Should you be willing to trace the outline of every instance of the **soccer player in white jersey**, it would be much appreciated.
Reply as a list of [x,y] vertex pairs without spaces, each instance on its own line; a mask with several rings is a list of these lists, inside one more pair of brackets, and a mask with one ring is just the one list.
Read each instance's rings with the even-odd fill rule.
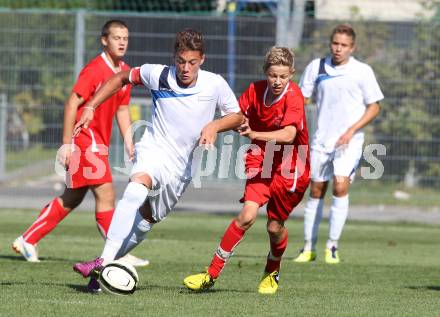
[[[193,152],[198,145],[203,146],[213,145],[219,132],[237,128],[243,121],[243,117],[234,94],[224,79],[219,75],[199,69],[205,60],[202,33],[189,29],[177,33],[174,50],[174,66],[145,64],[138,68],[118,73],[106,82],[89,102],[85,111],[75,127],[76,132],[87,127],[93,118],[93,110],[116,91],[126,84],[143,85],[151,92],[153,102],[152,129],[147,129],[142,138],[135,146],[135,159],[129,182],[122,198],[118,203],[111,223],[102,255],[93,261],[75,264],[73,269],[85,277],[97,271],[109,262],[126,254],[143,240],[154,224],[165,219],[185,190],[191,179]],[[213,120],[216,108],[220,110],[222,118]],[[147,208],[139,208],[144,204]]]
[[362,154],[364,135],[362,129],[376,117],[380,111],[379,101],[384,97],[377,82],[372,68],[368,65],[357,60],[351,55],[355,49],[355,32],[351,26],[342,24],[336,27],[333,31],[330,38],[330,49],[331,55],[325,58],[313,60],[306,68],[300,80],[300,88],[308,104],[313,94],[318,108],[317,126],[311,146],[311,185],[310,196],[306,205],[304,215],[304,236],[305,244],[295,262],[308,262],[316,260],[316,246],[318,229],[322,216],[324,199],[329,181],[333,178],[333,195],[329,218],[329,236],[326,244],[325,257],[326,263],[339,263],[338,244],[348,213],[349,201],[349,187]]

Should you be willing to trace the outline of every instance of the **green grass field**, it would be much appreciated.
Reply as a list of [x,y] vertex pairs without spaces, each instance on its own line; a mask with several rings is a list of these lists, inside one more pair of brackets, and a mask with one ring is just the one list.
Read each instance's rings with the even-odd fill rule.
[[334,266],[323,263],[323,247],[328,224],[322,224],[318,260],[311,264],[294,264],[292,260],[301,244],[302,222],[291,219],[288,223],[290,237],[281,272],[280,288],[277,294],[272,296],[259,295],[256,290],[264,266],[268,245],[264,218],[259,218],[237,250],[212,291],[204,293],[191,293],[182,287],[182,280],[186,275],[204,270],[232,216],[173,213],[166,221],[157,225],[143,244],[133,253],[151,260],[150,267],[138,269],[141,284],[132,296],[122,297],[103,294],[93,295],[85,292],[86,281],[72,271],[71,266],[78,261],[90,259],[99,254],[103,244],[94,226],[93,213],[77,213],[69,217],[39,244],[41,263],[27,263],[10,250],[10,242],[35,219],[36,213],[25,211],[1,210],[0,215],[0,269],[0,316],[438,316],[440,309],[440,227],[414,224],[384,224],[357,222],[348,222],[344,234],[340,252],[344,263]]

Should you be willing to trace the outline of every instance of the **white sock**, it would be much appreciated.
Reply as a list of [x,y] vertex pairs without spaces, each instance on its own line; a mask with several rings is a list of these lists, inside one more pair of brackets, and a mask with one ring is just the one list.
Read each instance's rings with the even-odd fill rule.
[[117,259],[123,257],[139,244],[146,238],[147,234],[152,228],[154,224],[149,222],[143,218],[139,211],[138,211],[134,222],[130,232],[126,238],[123,242],[115,258]]
[[104,260],[104,265],[111,261],[113,261],[121,248],[124,240],[128,238],[133,227],[139,209],[147,198],[148,194],[148,188],[141,184],[134,182],[130,182],[126,188],[122,198],[118,203],[113,216],[111,224],[109,228],[104,248],[101,256]]
[[[347,196],[339,197],[333,196],[332,205],[330,209],[329,222],[329,240],[334,242],[339,240],[342,233],[343,228],[347,218],[348,213],[349,199],[349,195],[345,195]],[[337,247],[337,242],[336,245]]]
[[305,208],[304,215],[304,238],[305,242],[304,249],[305,251],[309,251],[314,250],[317,240],[319,225],[322,219],[323,207],[324,199],[309,197]]

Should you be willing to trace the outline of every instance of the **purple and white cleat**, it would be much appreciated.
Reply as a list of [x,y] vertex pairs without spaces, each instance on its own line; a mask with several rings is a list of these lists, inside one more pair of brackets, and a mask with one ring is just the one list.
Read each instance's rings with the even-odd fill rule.
[[98,272],[103,268],[102,264],[104,260],[103,258],[97,258],[95,259],[87,262],[77,263],[73,266],[73,270],[78,273],[82,275],[84,278],[89,277],[92,273],[98,271]]

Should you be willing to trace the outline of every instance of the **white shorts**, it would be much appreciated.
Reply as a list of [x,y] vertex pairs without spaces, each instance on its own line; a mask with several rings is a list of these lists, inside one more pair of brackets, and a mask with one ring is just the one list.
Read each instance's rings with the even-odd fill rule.
[[148,194],[148,198],[150,205],[153,219],[158,222],[164,219],[175,206],[189,184],[191,180],[180,177],[172,172],[170,167],[172,166],[166,154],[160,148],[156,148],[151,144],[143,144],[137,143],[135,147],[135,158],[133,167],[130,176],[140,173],[146,173],[152,178],[152,188]]
[[362,155],[362,148],[363,142],[350,142],[347,147],[328,153],[311,148],[311,180],[317,182],[326,182],[330,180],[335,176],[340,176],[349,177],[351,182],[354,180],[355,172]]

